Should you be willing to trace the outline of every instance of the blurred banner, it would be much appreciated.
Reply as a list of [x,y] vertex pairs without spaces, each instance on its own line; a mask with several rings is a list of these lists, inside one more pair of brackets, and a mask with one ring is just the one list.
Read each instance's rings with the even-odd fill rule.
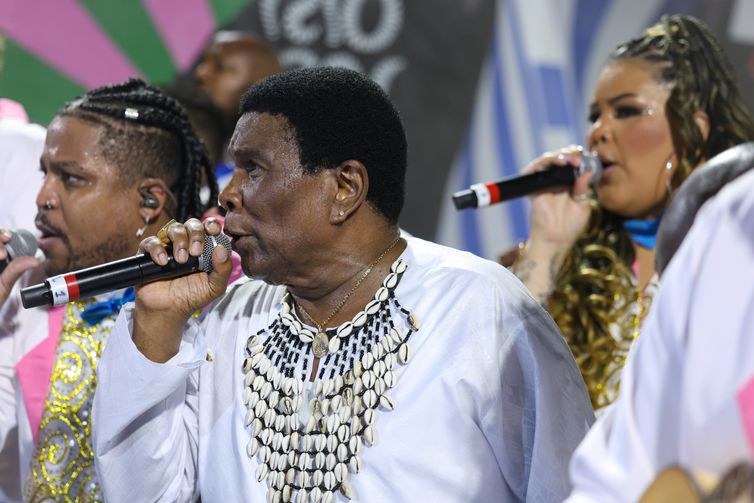
[[687,12],[694,2],[684,2],[683,9],[669,10],[671,1],[651,0],[636,2],[620,0],[500,0],[498,4],[489,53],[479,80],[473,114],[463,142],[447,179],[437,233],[438,242],[468,250],[488,258],[494,258],[528,234],[528,200],[521,199],[476,210],[457,211],[451,201],[451,193],[477,182],[490,181],[516,175],[530,161],[545,151],[558,149],[571,144],[584,144],[587,110],[594,84],[603,64],[616,44],[632,37],[651,24],[664,12]]
[[409,164],[406,205],[400,225],[411,233],[493,258],[528,233],[526,200],[475,210],[455,211],[449,194],[473,183],[514,175],[539,153],[574,143],[583,143],[588,102],[600,68],[616,44],[636,35],[664,13],[691,13],[706,20],[735,61],[749,107],[754,109],[754,22],[754,0],[445,0],[0,0],[0,33],[6,37],[0,94],[24,103],[33,121],[47,123],[61,105],[88,88],[138,75],[162,85],[189,73],[214,32],[222,28],[249,30],[269,40],[278,49],[285,66],[340,65],[363,71],[386,88],[402,114],[409,139]]

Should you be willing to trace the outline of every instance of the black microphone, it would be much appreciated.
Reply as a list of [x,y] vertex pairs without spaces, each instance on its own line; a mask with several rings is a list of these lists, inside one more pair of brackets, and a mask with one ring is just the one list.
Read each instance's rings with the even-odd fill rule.
[[224,246],[230,255],[231,250],[230,240],[224,233],[217,236],[206,235],[203,253],[199,256],[189,256],[187,263],[176,263],[168,247],[168,263],[164,266],[157,265],[148,254],[143,254],[49,278],[43,283],[25,288],[21,290],[22,305],[26,308],[48,305],[56,306],[66,304],[71,301],[156,280],[177,277],[200,271],[212,272],[211,258],[213,250],[216,246]]
[[577,168],[557,166],[525,175],[507,178],[497,182],[478,183],[473,185],[468,189],[456,192],[452,197],[456,209],[473,208],[482,207],[535,193],[543,190],[561,187],[572,187],[579,175],[589,171],[594,172],[590,183],[595,183],[602,174],[602,164],[597,156],[583,151],[581,157],[581,164]]
[[8,231],[11,235],[11,240],[5,246],[8,255],[4,260],[0,260],[0,274],[9,265],[10,261],[19,256],[35,256],[38,250],[36,237],[29,231],[24,229],[15,229],[17,230]]

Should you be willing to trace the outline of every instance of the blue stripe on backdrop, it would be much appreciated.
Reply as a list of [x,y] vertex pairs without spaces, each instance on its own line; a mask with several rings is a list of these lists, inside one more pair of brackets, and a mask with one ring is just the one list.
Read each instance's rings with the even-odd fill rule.
[[576,7],[576,11],[578,14],[574,16],[571,34],[571,49],[572,59],[574,63],[574,70],[575,83],[578,89],[582,89],[585,84],[584,80],[586,71],[586,66],[590,53],[590,48],[592,45],[598,28],[602,22],[606,13],[613,2],[602,0],[577,0]]
[[[701,3],[700,0],[666,0],[662,6],[658,11],[654,19],[650,20],[651,24],[663,14],[692,14],[696,11],[699,4]],[[721,10],[725,7],[721,6]]]
[[[510,129],[510,121],[505,98],[505,92],[503,83],[504,77],[504,72],[500,55],[501,41],[501,35],[497,29],[493,36],[492,52],[493,70],[493,100],[494,136],[497,140],[496,145],[501,166],[502,176],[506,177],[520,174]],[[514,240],[525,239],[528,235],[528,220],[527,209],[523,200],[516,200],[507,203],[508,214],[511,220]]]
[[[483,256],[482,246],[479,228],[479,223],[474,212],[470,210],[460,212],[460,222],[462,229],[463,248],[479,256]],[[474,171],[474,155],[471,140],[474,136],[474,123],[471,121],[463,146],[462,162],[463,186],[468,187],[477,181],[472,179]]]
[[[543,148],[540,133],[544,115],[544,105],[540,99],[542,95],[541,83],[537,78],[537,74],[527,60],[521,32],[520,19],[516,7],[516,1],[505,1],[505,28],[511,29],[512,34],[515,58],[517,69],[520,75],[523,75],[523,81],[525,92],[525,101],[527,105],[530,130],[530,138],[534,152],[541,152]],[[496,45],[496,49],[502,46]],[[502,28],[497,25],[497,29]]]
[[539,77],[542,83],[547,125],[562,127],[571,127],[572,123],[571,114],[568,109],[571,98],[566,96],[566,91],[570,88],[566,84],[561,68],[547,65],[537,66]]
[[[691,12],[700,5],[700,0],[655,0],[658,9],[648,8],[656,15],[647,19],[647,5],[638,4],[635,17],[625,16],[634,0],[572,0],[574,12],[570,26],[557,27],[571,30],[566,35],[566,61],[530,61],[527,55],[541,52],[527,50],[520,14],[528,7],[526,0],[499,0],[493,36],[483,78],[488,79],[489,85],[480,85],[477,108],[472,116],[464,143],[454,166],[452,180],[466,186],[499,173],[500,177],[516,176],[528,156],[556,146],[544,144],[560,137],[564,141],[583,141],[586,125],[587,87],[594,84],[586,81],[594,70],[594,56],[608,49],[595,46],[610,39],[609,23],[628,28],[633,25],[637,34],[664,13]],[[444,243],[490,257],[498,246],[504,247],[528,235],[528,203],[524,200],[516,200],[489,210],[454,212],[446,211],[439,227],[439,234],[445,238]],[[561,9],[560,0],[553,0],[553,8]],[[497,224],[493,214],[504,220]],[[494,167],[479,163],[497,163]],[[447,205],[452,205],[448,197]]]

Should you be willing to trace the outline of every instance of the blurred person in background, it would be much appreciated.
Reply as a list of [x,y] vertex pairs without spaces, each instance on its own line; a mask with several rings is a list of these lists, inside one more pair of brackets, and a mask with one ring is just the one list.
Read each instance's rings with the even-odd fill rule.
[[275,48],[264,40],[249,33],[237,31],[220,31],[215,36],[212,42],[204,52],[192,75],[197,86],[221,112],[223,117],[223,135],[221,155],[216,165],[216,174],[220,188],[225,186],[232,175],[232,167],[228,165],[225,151],[232,132],[239,117],[239,107],[242,95],[249,86],[266,77],[275,74],[282,69]]

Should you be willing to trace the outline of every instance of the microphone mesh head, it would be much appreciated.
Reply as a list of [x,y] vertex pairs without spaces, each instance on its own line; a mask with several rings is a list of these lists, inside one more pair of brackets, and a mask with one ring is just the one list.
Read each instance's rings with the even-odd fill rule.
[[199,258],[199,265],[201,270],[208,273],[212,272],[213,269],[212,264],[212,255],[213,251],[216,246],[224,246],[230,255],[231,251],[231,242],[227,235],[221,233],[216,236],[206,235],[205,238],[204,248],[202,253]]
[[582,154],[582,161],[579,170],[579,174],[582,174],[586,172],[592,172],[593,174],[590,183],[595,184],[601,177],[603,166],[598,156],[589,152],[584,151]]
[[12,258],[23,256],[34,256],[37,250],[37,241],[34,235],[30,231],[23,229],[18,229],[11,232],[12,237],[8,244],[5,245],[9,255]]

